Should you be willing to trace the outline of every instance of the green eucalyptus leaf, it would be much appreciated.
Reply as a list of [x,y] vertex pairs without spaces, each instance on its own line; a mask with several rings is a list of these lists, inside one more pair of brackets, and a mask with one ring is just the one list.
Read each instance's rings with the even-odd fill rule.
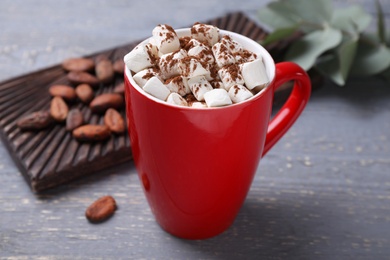
[[266,6],[260,9],[258,13],[258,17],[260,21],[264,23],[274,29],[285,28],[293,26],[297,24],[301,19],[295,15],[289,8],[290,7],[280,2],[271,2]]
[[378,45],[372,42],[366,42],[360,41],[360,42],[354,62],[351,71],[355,75],[361,76],[365,76],[374,75],[380,73],[390,66],[390,49],[383,44]]
[[294,26],[290,27],[282,28],[277,29],[268,35],[261,43],[263,45],[267,45],[287,38],[294,34],[297,31],[298,27],[299,26]]
[[325,59],[317,64],[316,67],[321,73],[328,77],[334,82],[339,85],[342,86],[345,84],[345,80],[342,75],[340,69],[339,65],[339,61],[336,55],[334,54],[330,54],[332,55],[327,55],[326,59]]
[[304,21],[312,23],[323,24],[329,22],[331,19],[333,10],[332,1],[330,0],[282,0],[282,2],[290,7],[289,9],[291,10]]
[[337,84],[343,86],[347,80],[352,64],[354,60],[358,44],[358,39],[354,37],[355,38],[347,38],[343,40],[342,44],[338,46],[333,54],[328,56],[330,57],[323,61],[318,63],[316,66],[322,73],[328,76]]
[[307,28],[307,24],[310,24],[309,28],[312,27],[320,28],[331,20],[333,9],[331,0],[317,0],[313,1],[303,0],[281,0],[272,2],[259,10],[259,20],[263,22],[274,29],[291,27],[297,24],[301,24],[302,26]]
[[382,43],[386,43],[386,37],[385,33],[386,29],[385,28],[385,24],[384,17],[381,5],[379,1],[380,0],[376,0],[377,16],[377,28],[378,36],[380,40]]
[[363,10],[360,6],[355,5],[345,8],[341,8],[334,10],[333,16],[331,21],[331,25],[336,28],[346,31],[350,33],[358,33],[362,32],[367,28],[371,21],[371,16]]
[[351,38],[344,40],[337,50],[338,58],[339,58],[340,70],[342,77],[343,77],[345,81],[347,78],[353,63],[357,49],[358,45],[358,39],[358,37]]
[[309,33],[304,36],[300,39],[293,43],[286,53],[286,60],[292,61],[300,65],[303,69],[308,70],[313,66],[316,60],[320,55],[326,51],[331,49],[339,45],[342,40],[342,35],[340,31],[332,28],[328,26],[327,28]]

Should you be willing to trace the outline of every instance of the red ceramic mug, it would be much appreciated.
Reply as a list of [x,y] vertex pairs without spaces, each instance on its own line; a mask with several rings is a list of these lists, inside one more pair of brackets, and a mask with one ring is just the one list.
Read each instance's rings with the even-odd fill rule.
[[[294,63],[286,62],[275,64],[269,53],[255,41],[236,33],[220,30],[221,35],[228,34],[245,48],[260,55],[263,59],[270,82],[268,86],[253,97],[243,102],[225,107],[203,109],[175,106],[148,95],[136,84],[127,68],[125,72],[125,89],[127,120],[134,161],[148,202],[157,221],[164,230],[178,237],[189,239],[203,239],[215,236],[226,230],[233,222],[244,201],[249,190],[260,160],[267,152],[283,135],[299,116],[308,101],[311,91],[310,79],[303,69]],[[291,80],[296,80],[289,98],[274,118],[270,121],[274,92],[284,83]],[[190,29],[181,29],[176,31],[179,37],[190,34]]]

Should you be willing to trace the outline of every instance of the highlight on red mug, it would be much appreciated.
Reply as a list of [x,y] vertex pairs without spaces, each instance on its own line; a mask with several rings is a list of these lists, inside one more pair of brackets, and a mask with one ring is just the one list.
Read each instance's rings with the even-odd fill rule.
[[[188,239],[206,239],[220,234],[231,226],[245,199],[257,170],[261,171],[260,160],[284,134],[298,118],[308,101],[311,91],[310,79],[304,70],[294,63],[286,62],[275,64],[269,53],[258,43],[246,37],[233,32],[220,30],[221,35],[229,35],[247,49],[262,56],[270,82],[268,86],[251,98],[243,102],[224,107],[199,109],[172,105],[146,94],[135,82],[129,70],[125,68],[125,84],[126,112],[133,157],[145,195],[157,222],[164,230],[177,237]],[[275,91],[284,83],[291,80],[295,81],[293,89],[287,101],[270,122],[272,103]],[[179,37],[190,35],[190,28],[176,30]]]

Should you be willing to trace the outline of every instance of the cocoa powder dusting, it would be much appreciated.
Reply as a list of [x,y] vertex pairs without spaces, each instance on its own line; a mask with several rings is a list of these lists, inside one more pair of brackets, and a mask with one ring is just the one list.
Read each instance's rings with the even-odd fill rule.
[[203,62],[210,63],[214,62],[213,61],[213,54],[211,50],[211,49],[206,46],[204,46],[204,49],[195,57],[198,58]]
[[210,74],[211,78],[215,79],[218,78],[218,67],[217,69],[216,65],[212,65],[214,66],[210,66],[209,71],[210,69]]
[[194,31],[194,34],[200,34],[198,33],[205,34],[208,30],[208,29],[205,25],[201,24],[199,22],[194,24],[195,25],[200,25],[196,27],[198,28],[196,28],[192,27],[191,32]]
[[188,76],[190,73],[190,67],[191,59],[193,59],[193,57],[189,56],[187,57],[186,57],[182,59],[181,58],[181,63],[185,65],[184,69],[185,68],[184,72],[183,70],[182,72],[183,76]]
[[210,83],[213,88],[213,89],[217,89],[222,87],[223,85],[223,83],[221,81],[217,80],[213,80],[211,81],[210,82]]
[[183,83],[183,80],[181,76],[179,76],[181,75],[170,78],[165,81],[165,84],[168,84],[172,82],[173,83],[177,85],[179,85]]
[[233,86],[234,90],[234,95],[238,95],[237,94],[239,90],[239,89],[238,85],[235,85]]
[[200,86],[195,86],[193,90],[193,93],[196,94],[199,92],[200,88]]
[[166,56],[164,60],[161,60],[164,62],[160,62],[160,69],[165,70],[170,69],[176,65],[179,62],[178,59],[175,59],[174,56],[180,51],[176,51]]
[[233,81],[237,81],[237,79],[242,79],[242,76],[240,72],[238,64],[229,64],[231,65],[227,65],[223,68],[226,68],[226,71],[230,74]]
[[155,73],[151,72],[149,72],[145,74],[142,78],[143,79],[148,80],[154,76],[155,76]]
[[172,29],[174,28],[167,24],[164,24],[165,28],[170,32],[175,35],[176,35],[176,33],[174,29]]
[[180,48],[185,49],[187,51],[188,51],[187,47],[187,43],[188,45],[191,39],[191,38],[192,37],[186,36],[184,37],[179,38],[180,46]]
[[247,50],[244,50],[239,53],[242,58],[243,58],[244,62],[248,61],[248,59],[254,57],[252,58],[257,59],[257,55],[256,54],[251,52]]
[[166,24],[162,25],[166,27],[164,28],[169,31],[168,32],[166,35],[166,40],[168,41],[175,38],[176,35],[177,37],[177,35],[173,28],[170,26]]
[[149,57],[151,64],[157,64],[157,63],[159,59],[159,57],[156,57],[152,52],[152,48],[150,44],[146,44],[148,45],[145,45],[145,47],[147,51],[147,53]]
[[184,95],[184,99],[188,102],[186,103],[191,104],[197,101],[197,100],[193,94],[191,92],[189,95],[188,93],[185,97]]

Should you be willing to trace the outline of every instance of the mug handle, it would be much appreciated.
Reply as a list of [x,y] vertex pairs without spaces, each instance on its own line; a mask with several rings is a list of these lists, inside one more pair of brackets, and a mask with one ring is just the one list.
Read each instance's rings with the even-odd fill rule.
[[264,156],[272,147],[287,131],[293,124],[299,116],[305,107],[309,99],[311,92],[311,82],[309,77],[305,71],[298,65],[292,62],[281,62],[276,65],[276,69],[274,83],[274,92],[284,83],[291,80],[295,80],[294,86],[290,95],[287,101],[269,123],[266,138],[265,144],[262,156]]

